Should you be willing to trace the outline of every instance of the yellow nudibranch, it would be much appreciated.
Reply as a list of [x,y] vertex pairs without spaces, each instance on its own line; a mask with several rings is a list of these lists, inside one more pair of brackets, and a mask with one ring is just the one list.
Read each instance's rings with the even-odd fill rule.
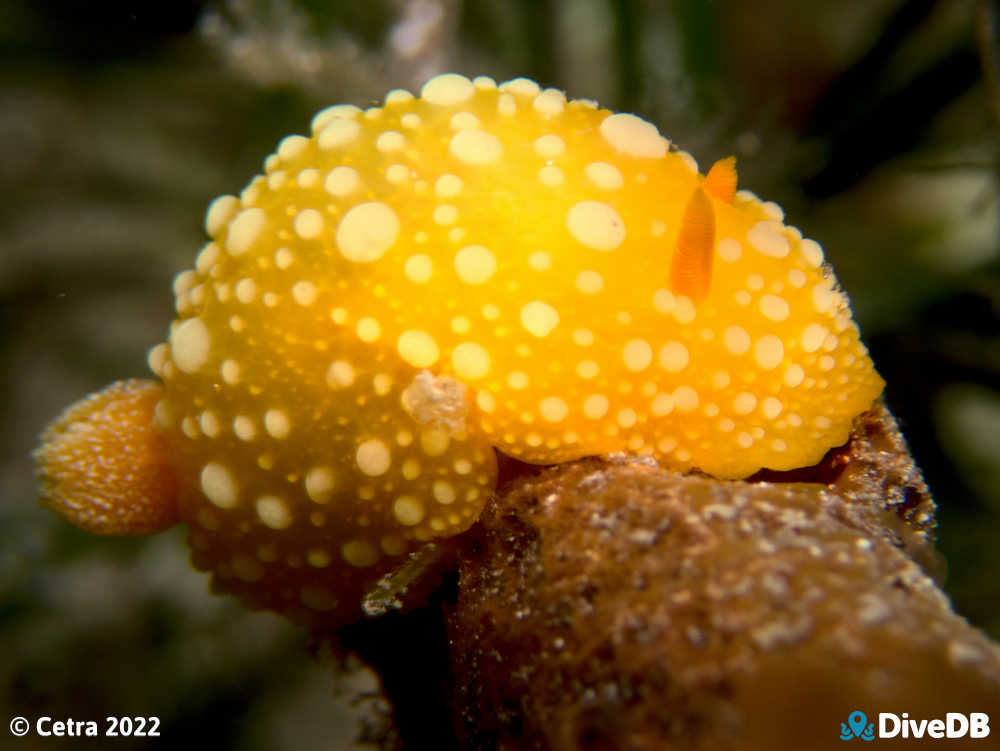
[[653,125],[632,114],[615,114],[522,78],[503,83],[446,73],[427,82],[418,97],[398,89],[369,110],[340,104],[315,115],[311,136],[287,136],[240,196],[220,196],[208,209],[205,224],[211,240],[174,283],[178,318],[148,360],[161,381],[119,383],[74,407],[48,429],[36,454],[44,501],[77,524],[102,533],[146,533],[185,521],[196,567],[213,572],[215,585],[256,606],[342,624],[358,618],[363,592],[429,541],[455,535],[474,523],[496,481],[496,450],[527,463],[554,463],[615,450],[651,456],[664,466],[732,478],[811,465],[846,440],[854,417],[870,407],[883,388],[820,246],[784,222],[781,208],[736,188],[735,159],[723,159],[702,177],[692,156],[673,147]]

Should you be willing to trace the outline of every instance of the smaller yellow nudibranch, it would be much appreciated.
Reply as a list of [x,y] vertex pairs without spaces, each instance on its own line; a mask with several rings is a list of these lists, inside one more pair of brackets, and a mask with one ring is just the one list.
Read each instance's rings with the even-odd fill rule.
[[177,318],[148,361],[160,381],[118,383],[70,409],[46,431],[36,455],[44,502],[84,528],[103,533],[143,534],[184,521],[195,567],[212,573],[214,588],[304,621],[341,625],[359,618],[367,591],[476,521],[497,480],[496,450],[525,462],[550,464],[618,450],[651,457],[666,467],[740,479],[764,467],[783,470],[812,465],[847,440],[853,420],[872,405],[883,387],[820,246],[786,223],[781,208],[738,188],[734,157],[720,160],[703,176],[694,160],[636,115],[611,112],[522,78],[505,82],[447,74],[430,79],[418,94],[393,90],[378,107],[336,105],[315,115],[308,135],[288,135],[242,192],[213,200],[204,219],[208,242],[174,284]]

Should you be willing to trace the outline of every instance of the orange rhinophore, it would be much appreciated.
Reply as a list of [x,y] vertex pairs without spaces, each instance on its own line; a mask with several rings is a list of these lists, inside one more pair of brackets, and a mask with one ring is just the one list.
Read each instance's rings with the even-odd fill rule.
[[738,174],[735,166],[736,160],[735,156],[730,156],[719,160],[711,167],[702,185],[703,189],[710,195],[728,204],[733,204],[738,182]]
[[686,296],[696,303],[701,302],[708,294],[711,284],[713,260],[715,249],[715,219],[711,202],[703,189],[699,188],[694,191],[685,208],[670,269],[670,288],[675,294]]

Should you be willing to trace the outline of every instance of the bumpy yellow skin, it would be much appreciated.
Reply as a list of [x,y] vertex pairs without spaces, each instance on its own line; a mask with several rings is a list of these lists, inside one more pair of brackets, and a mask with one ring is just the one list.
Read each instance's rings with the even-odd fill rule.
[[[491,79],[445,75],[428,81],[419,98],[395,90],[380,108],[333,107],[316,115],[312,137],[287,137],[240,196],[216,199],[205,219],[212,240],[176,282],[178,321],[149,358],[166,391],[154,413],[170,449],[197,567],[215,572],[217,585],[260,605],[288,612],[304,609],[349,621],[357,613],[359,593],[424,542],[461,532],[475,520],[496,479],[494,447],[525,462],[551,463],[614,450],[651,455],[666,466],[737,479],[762,468],[787,469],[809,465],[846,440],[853,420],[883,389],[820,247],[783,223],[781,209],[741,190],[730,204],[704,191],[684,214],[703,181],[691,156],[673,149],[651,124],[519,79],[498,87]],[[709,290],[695,301],[670,284],[669,272],[678,238],[707,238],[710,264],[693,263],[694,288]]]

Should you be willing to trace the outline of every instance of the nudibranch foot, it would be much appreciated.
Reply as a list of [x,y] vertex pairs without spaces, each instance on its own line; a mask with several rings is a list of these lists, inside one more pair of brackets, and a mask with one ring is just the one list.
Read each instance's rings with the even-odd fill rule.
[[169,457],[166,439],[154,426],[153,413],[163,393],[162,385],[153,381],[135,379],[116,382],[70,406],[43,431],[39,448],[34,452],[42,502],[75,525],[93,533],[108,535],[147,535],[163,531],[179,521],[174,474]]

